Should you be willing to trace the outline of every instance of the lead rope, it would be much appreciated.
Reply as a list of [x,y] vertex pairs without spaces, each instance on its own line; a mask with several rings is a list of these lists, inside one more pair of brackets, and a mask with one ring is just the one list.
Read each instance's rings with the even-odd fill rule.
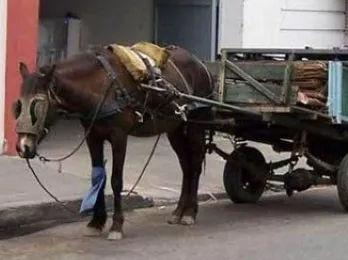
[[[29,159],[25,159],[28,167],[32,173],[35,179],[41,188],[53,199],[61,206],[70,213],[75,216],[76,212],[75,211],[71,209],[62,202],[46,188],[40,180],[31,164]],[[161,136],[161,134],[159,134],[154,144],[146,162],[143,168],[136,181],[128,192],[126,196],[127,199],[134,190],[141,180],[148,166],[152,159],[155,152]]]
[[50,159],[37,153],[36,155],[37,155],[40,161],[45,162],[59,162],[59,168],[61,172],[61,162],[71,157],[72,156],[79,150],[86,140],[95,123],[102,106],[104,103],[109,92],[116,80],[116,77],[111,75],[108,72],[108,76],[110,76],[111,80],[111,81],[101,100],[100,100],[93,116],[90,124],[86,132],[85,133],[83,138],[77,146],[68,154],[67,155],[60,158],[56,158]]
[[74,215],[77,213],[68,207],[55,196],[43,185],[36,173],[31,164],[29,159],[25,159],[28,167],[31,171],[34,177],[41,188],[52,198],[61,206],[66,210],[72,214]]
[[[59,170],[61,173],[61,162],[71,157],[72,156],[79,150],[86,140],[95,122],[103,104],[105,101],[108,94],[111,89],[117,78],[117,77],[114,73],[110,72],[107,71],[107,74],[111,80],[109,85],[102,98],[99,102],[90,124],[87,130],[84,135],[83,139],[80,142],[70,153],[65,156],[61,157],[62,158],[49,159],[37,153],[37,155],[40,161],[45,162],[58,162],[59,164]],[[28,167],[31,171],[40,187],[53,199],[66,210],[74,215],[77,213],[68,207],[55,196],[42,184],[30,162],[27,158],[26,161]],[[102,65],[106,66],[105,65],[103,60],[101,56],[97,56],[98,61],[100,61]]]
[[[115,81],[116,77],[108,73],[112,80],[107,90],[100,101],[98,105],[95,113],[91,121],[90,125],[85,133],[84,137],[78,145],[67,155],[60,158],[54,159],[49,159],[44,156],[37,154],[40,161],[45,162],[59,162],[59,172],[61,172],[61,162],[67,159],[75,154],[81,147],[86,140],[96,120],[101,107],[105,101],[107,95]],[[55,196],[42,184],[30,162],[27,158],[26,160],[27,166],[31,171],[39,185],[47,194],[66,210],[74,215],[77,213],[68,207]],[[161,136],[161,134],[159,134],[155,142],[147,160],[141,172],[136,181],[132,187],[127,193],[126,197],[127,199],[134,190],[142,178],[148,166],[152,159],[155,152]],[[132,128],[128,131],[130,132],[135,129]],[[153,76],[151,69],[151,76]],[[154,122],[156,128],[158,127]],[[159,105],[158,109],[161,107]],[[134,128],[137,126],[135,124]]]
[[161,136],[161,134],[159,134],[156,139],[152,149],[144,166],[136,181],[133,185],[131,189],[128,192],[126,196],[127,199],[130,195],[130,194],[134,192],[134,190],[141,180],[146,170],[146,169],[151,161],[153,156],[155,152]]

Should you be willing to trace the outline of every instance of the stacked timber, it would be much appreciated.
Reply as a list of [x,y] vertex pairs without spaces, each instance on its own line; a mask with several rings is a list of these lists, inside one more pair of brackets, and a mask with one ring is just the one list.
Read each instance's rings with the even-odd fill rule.
[[294,70],[293,85],[298,86],[298,102],[301,104],[306,105],[311,107],[324,108],[326,107],[327,97],[328,68],[327,63],[319,61],[295,61],[294,64]]

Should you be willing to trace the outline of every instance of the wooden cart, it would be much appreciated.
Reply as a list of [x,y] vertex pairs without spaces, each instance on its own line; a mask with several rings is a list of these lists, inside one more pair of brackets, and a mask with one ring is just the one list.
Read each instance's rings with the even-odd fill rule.
[[[294,191],[304,191],[315,185],[336,185],[342,206],[348,211],[348,62],[348,50],[335,49],[331,50],[295,49],[222,49],[221,60],[207,64],[217,83],[217,94],[214,99],[226,107],[216,106],[215,115],[218,119],[234,119],[233,125],[226,124],[210,130],[227,133],[233,137],[234,151],[230,154],[225,153],[213,143],[214,132],[210,134],[209,152],[214,151],[226,159],[223,182],[228,196],[234,203],[250,203],[258,201],[266,188],[277,190],[276,182],[281,182],[281,188],[284,188],[290,197]],[[267,162],[263,154],[256,148],[248,145],[248,140],[271,145],[274,151],[291,153],[288,159],[275,162]],[[301,157],[306,157],[309,168],[303,169],[294,167]],[[288,165],[288,171],[283,174],[275,174],[274,170]]]
[[[223,178],[224,185],[229,198],[236,203],[253,203],[258,201],[266,189],[277,191],[285,190],[290,197],[294,191],[302,192],[316,185],[337,185],[338,195],[344,209],[348,212],[348,50],[338,49],[222,49],[220,60],[205,63],[213,75],[216,82],[216,95],[212,100],[177,92],[179,97],[193,101],[212,105],[214,110],[214,122],[206,125],[209,133],[207,149],[208,153],[216,152],[226,160]],[[286,152],[290,154],[289,158],[275,162],[267,162],[265,156],[256,148],[249,145],[248,140],[271,145],[274,151],[281,153]],[[228,134],[234,147],[233,153],[229,154],[220,149],[214,142],[214,137],[217,132]],[[309,167],[296,169],[296,164],[302,157],[306,158]],[[274,170],[288,166],[288,170],[283,174],[276,174]],[[167,90],[147,86],[143,86],[158,92]]]

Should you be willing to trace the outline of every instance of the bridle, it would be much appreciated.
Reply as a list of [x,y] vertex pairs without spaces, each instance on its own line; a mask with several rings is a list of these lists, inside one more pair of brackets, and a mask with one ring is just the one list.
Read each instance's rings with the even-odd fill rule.
[[[106,58],[102,54],[98,54],[95,56],[104,69],[109,80],[109,84],[98,104],[93,114],[92,118],[83,138],[77,146],[68,154],[60,158],[50,159],[37,153],[39,160],[45,162],[59,162],[60,168],[61,171],[61,162],[74,155],[80,148],[86,140],[90,133],[95,123],[108,95],[112,89],[116,91],[117,96],[123,96],[130,103],[132,100],[128,93],[121,85],[120,81],[118,80],[118,76]],[[54,104],[58,107],[66,109],[64,103],[54,90],[56,80],[53,75],[47,89],[47,100],[50,105]],[[143,176],[147,167],[149,164],[153,156],[159,142],[161,134],[158,135],[147,160],[138,178],[132,188],[128,192],[127,197],[131,194]],[[29,159],[25,159],[29,168],[39,184],[46,192],[50,196],[65,209],[73,213],[75,213],[51,193],[45,187],[40,181],[30,163]],[[143,111],[139,114],[140,120],[127,132],[129,133],[135,129],[135,128],[144,123],[143,118],[146,108],[149,90],[143,89],[140,83],[139,88],[144,91],[146,91],[146,97],[143,106]],[[169,85],[171,92],[173,92],[167,100],[152,111],[155,112],[164,105],[172,101],[175,96],[175,88]],[[151,69],[147,66],[150,71],[152,81],[156,86],[156,81]],[[154,127],[157,128],[157,126],[154,119]],[[137,111],[135,111],[136,115]]]
[[[113,89],[115,84],[120,85],[118,81],[118,77],[116,73],[111,66],[107,60],[103,55],[98,54],[96,57],[106,72],[109,82],[109,84],[98,104],[93,115],[89,125],[85,133],[83,138],[77,146],[67,155],[60,158],[53,159],[49,159],[44,156],[37,154],[40,160],[46,162],[60,162],[69,158],[77,152],[84,143],[89,135],[94,125],[98,118],[101,109],[111,89]],[[54,90],[54,79],[52,79],[47,89],[47,96],[51,104],[52,101],[62,108],[66,110],[64,103],[59,97]]]
[[[79,145],[74,148],[69,154],[60,158],[54,159],[50,159],[36,153],[40,161],[47,162],[60,162],[60,171],[61,169],[61,162],[67,159],[76,153],[86,140],[97,118],[102,106],[104,103],[110,91],[115,84],[119,84],[117,75],[113,69],[104,56],[100,55],[96,55],[97,59],[102,65],[107,73],[107,76],[109,80],[109,85],[102,98],[98,104],[89,126],[85,133],[85,134]],[[142,178],[144,174],[146,169],[150,162],[154,154],[160,139],[161,135],[160,133],[157,137],[152,149],[146,162],[138,178],[132,187],[128,192],[126,196],[127,198],[132,193]],[[42,183],[38,177],[29,160],[26,159],[27,164],[29,169],[30,169],[38,183],[45,192],[59,204],[68,211],[73,214],[75,214],[73,210],[72,210],[63,203],[48,190]],[[53,85],[52,82],[49,84],[52,85],[48,89],[48,93],[47,97],[50,98],[59,104],[63,104],[53,90]],[[129,131],[130,132],[134,130],[134,128],[138,126],[136,123]]]

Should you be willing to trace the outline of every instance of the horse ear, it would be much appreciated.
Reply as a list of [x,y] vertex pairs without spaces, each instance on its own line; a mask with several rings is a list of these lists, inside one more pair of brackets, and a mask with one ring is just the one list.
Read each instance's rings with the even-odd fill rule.
[[114,52],[114,48],[110,45],[109,44],[106,48],[108,51],[113,52]]
[[45,79],[50,80],[52,77],[55,70],[56,66],[54,63],[52,66],[45,66],[40,68],[40,73],[42,73],[42,77]]
[[20,62],[19,65],[19,70],[21,75],[23,79],[29,74],[29,70],[27,66],[24,62]]

